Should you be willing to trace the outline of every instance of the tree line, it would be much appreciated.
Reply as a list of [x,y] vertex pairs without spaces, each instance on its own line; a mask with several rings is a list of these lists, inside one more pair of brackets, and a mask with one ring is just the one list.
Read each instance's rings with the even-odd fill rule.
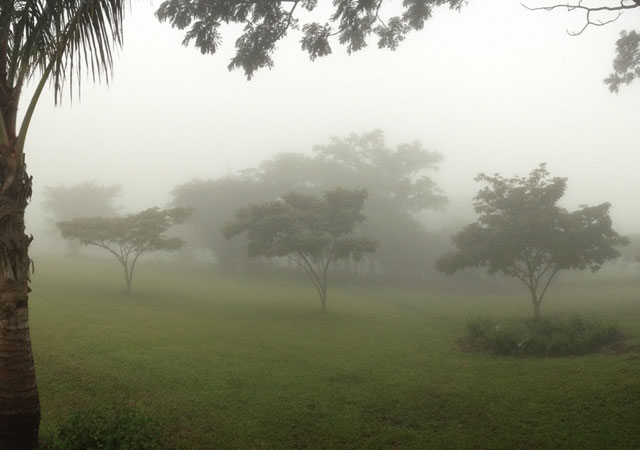
[[[557,205],[567,190],[567,178],[552,177],[543,162],[526,176],[478,175],[476,181],[483,184],[472,203],[479,218],[452,236],[449,248],[430,236],[426,226],[414,214],[425,210],[441,208],[447,198],[427,173],[437,168],[442,155],[426,150],[418,141],[389,149],[380,130],[364,134],[332,139],[330,144],[314,148],[314,156],[292,153],[281,154],[235,176],[189,182],[173,189],[172,209],[162,210],[155,208],[123,217],[75,218],[57,223],[63,237],[106,249],[122,264],[129,293],[136,261],[146,252],[161,250],[178,250],[185,241],[163,235],[172,225],[185,223],[183,228],[198,247],[209,249],[222,268],[235,271],[246,258],[262,257],[265,263],[283,260],[304,271],[317,291],[322,310],[326,311],[330,269],[346,271],[351,274],[352,263],[368,262],[371,276],[385,275],[396,281],[420,278],[433,269],[449,275],[467,268],[486,268],[489,274],[499,273],[522,282],[529,291],[535,318],[540,318],[541,304],[550,286],[561,270],[599,270],[604,263],[620,256],[619,248],[629,243],[629,239],[618,234],[612,227],[609,202],[593,206],[583,205],[573,212]],[[113,196],[119,190],[110,187],[86,192],[105,197]],[[69,189],[49,189],[46,205],[66,204],[52,199],[53,193],[67,193]],[[110,205],[103,198],[94,204]]]

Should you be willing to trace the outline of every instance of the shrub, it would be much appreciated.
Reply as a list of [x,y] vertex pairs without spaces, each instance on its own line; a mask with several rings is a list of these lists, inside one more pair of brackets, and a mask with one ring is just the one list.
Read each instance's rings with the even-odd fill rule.
[[469,333],[468,342],[474,348],[485,349],[500,355],[523,356],[558,356],[583,355],[595,352],[605,346],[618,342],[623,339],[623,334],[617,325],[591,320],[584,319],[578,316],[567,319],[551,319],[547,318],[538,320],[530,319],[519,321],[506,321],[500,322],[487,318],[477,318],[469,321],[467,325]]
[[163,442],[159,426],[152,420],[136,409],[129,407],[122,407],[114,410],[92,409],[75,413],[68,420],[58,431],[51,446],[55,450],[158,450],[163,448]]

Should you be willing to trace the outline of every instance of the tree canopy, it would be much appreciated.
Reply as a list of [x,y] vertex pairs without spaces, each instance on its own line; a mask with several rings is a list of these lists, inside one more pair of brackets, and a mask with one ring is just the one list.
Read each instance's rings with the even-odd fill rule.
[[127,289],[130,294],[134,268],[139,257],[147,253],[162,250],[170,251],[179,249],[184,243],[181,239],[174,237],[168,237],[163,234],[172,226],[185,222],[191,211],[183,207],[164,210],[156,208],[151,208],[138,213],[125,216],[108,218],[98,217],[80,218],[59,222],[58,227],[65,239],[77,239],[84,245],[89,245],[103,248],[112,254],[123,266]]
[[450,274],[462,269],[472,267],[487,267],[490,275],[499,272],[522,281],[530,291],[535,317],[539,317],[540,305],[549,286],[561,269],[590,269],[595,272],[608,260],[620,256],[615,246],[626,244],[627,239],[614,232],[609,214],[610,204],[606,203],[595,206],[581,206],[578,210],[570,212],[558,206],[558,201],[565,195],[567,179],[558,177],[551,178],[544,163],[525,177],[504,178],[498,174],[491,176],[480,174],[475,180],[488,184],[475,196],[474,207],[479,216],[477,221],[467,226],[452,238],[456,250],[441,257],[436,264],[439,271]]
[[351,134],[343,138],[333,137],[328,144],[314,146],[314,156],[297,153],[282,153],[262,162],[258,167],[243,171],[236,175],[213,180],[197,180],[178,186],[173,191],[173,206],[193,207],[194,213],[189,222],[195,233],[197,241],[212,250],[217,261],[228,270],[247,266],[245,244],[238,239],[229,242],[218,232],[223,224],[232,220],[232,211],[252,203],[261,203],[293,191],[315,195],[340,186],[346,189],[364,188],[369,193],[362,213],[368,218],[361,226],[362,232],[380,244],[377,251],[367,256],[370,274],[377,272],[394,279],[421,278],[427,266],[432,267],[432,257],[429,253],[429,242],[431,238],[415,215],[425,210],[438,208],[446,202],[446,197],[429,175],[437,169],[442,158],[441,154],[425,149],[420,142],[403,143],[393,147],[386,143],[382,131],[376,130],[362,134]]
[[322,310],[326,311],[327,284],[328,270],[331,262],[347,258],[360,259],[364,253],[369,253],[375,250],[376,244],[368,238],[352,236],[355,226],[366,218],[361,213],[367,193],[361,189],[349,190],[338,188],[324,192],[321,199],[312,195],[297,193],[290,193],[275,201],[251,205],[236,211],[235,219],[223,228],[223,234],[229,239],[246,232],[249,242],[247,249],[250,256],[285,257],[293,261],[305,271],[316,288],[321,301]]
[[89,181],[72,185],[65,185],[49,186],[45,188],[43,204],[44,208],[48,210],[56,222],[64,220],[86,217],[99,216],[105,217],[117,215],[117,208],[114,204],[115,199],[121,194],[122,185],[112,185],[104,186],[96,184],[94,181]]

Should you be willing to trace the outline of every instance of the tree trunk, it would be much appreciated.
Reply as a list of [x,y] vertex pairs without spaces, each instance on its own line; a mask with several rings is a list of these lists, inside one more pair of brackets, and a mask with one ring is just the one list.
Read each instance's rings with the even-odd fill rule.
[[534,309],[534,320],[538,321],[540,317],[540,313],[541,299],[539,299],[536,292],[532,290],[531,294],[532,296],[532,301]]
[[15,172],[11,173],[7,164],[0,164],[0,176],[2,180],[0,191],[0,450],[31,450],[37,448],[40,410],[30,338],[28,315],[28,303],[30,264],[28,248],[32,238],[25,234],[24,213],[31,194],[31,179],[27,175],[22,164]]
[[322,313],[326,313],[327,309],[326,304],[327,292],[327,288],[326,275],[325,278],[322,283],[320,287],[320,291],[321,309]]
[[131,293],[132,278],[132,274],[130,274],[129,269],[126,264],[122,264],[124,265],[124,269],[126,282],[126,291],[127,295],[130,295]]

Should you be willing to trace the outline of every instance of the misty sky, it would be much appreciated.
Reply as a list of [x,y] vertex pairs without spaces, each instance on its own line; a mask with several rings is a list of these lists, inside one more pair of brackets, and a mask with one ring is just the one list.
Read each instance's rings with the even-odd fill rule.
[[[382,129],[392,145],[419,139],[429,149],[442,153],[445,159],[435,178],[454,203],[444,214],[455,215],[470,210],[470,201],[479,187],[472,180],[477,172],[524,175],[544,160],[553,175],[569,177],[569,189],[563,204],[568,207],[611,201],[614,225],[623,233],[640,232],[640,130],[640,81],[622,89],[619,95],[610,94],[601,80],[610,73],[615,42],[621,29],[640,28],[640,11],[627,12],[618,22],[602,28],[592,27],[578,37],[567,36],[566,29],[580,29],[585,17],[579,13],[527,11],[513,0],[473,0],[459,13],[439,9],[422,32],[414,33],[394,52],[376,50],[374,41],[367,50],[348,56],[336,41],[332,56],[311,62],[299,48],[298,35],[292,32],[280,45],[273,70],[261,70],[248,82],[241,71],[226,70],[237,32],[227,33],[221,53],[204,57],[195,49],[181,46],[182,34],[159,22],[152,16],[160,1],[134,1],[126,19],[124,48],[116,59],[111,86],[84,83],[81,98],[54,108],[52,94],[47,94],[39,104],[26,145],[27,163],[35,184],[33,213],[37,210],[44,186],[95,180],[101,184],[123,183],[125,195],[119,200],[124,212],[165,205],[174,186],[196,178],[215,178],[256,164],[278,152],[311,152],[313,144],[326,144],[331,137]],[[544,4],[541,0],[530,0],[531,6]]]

